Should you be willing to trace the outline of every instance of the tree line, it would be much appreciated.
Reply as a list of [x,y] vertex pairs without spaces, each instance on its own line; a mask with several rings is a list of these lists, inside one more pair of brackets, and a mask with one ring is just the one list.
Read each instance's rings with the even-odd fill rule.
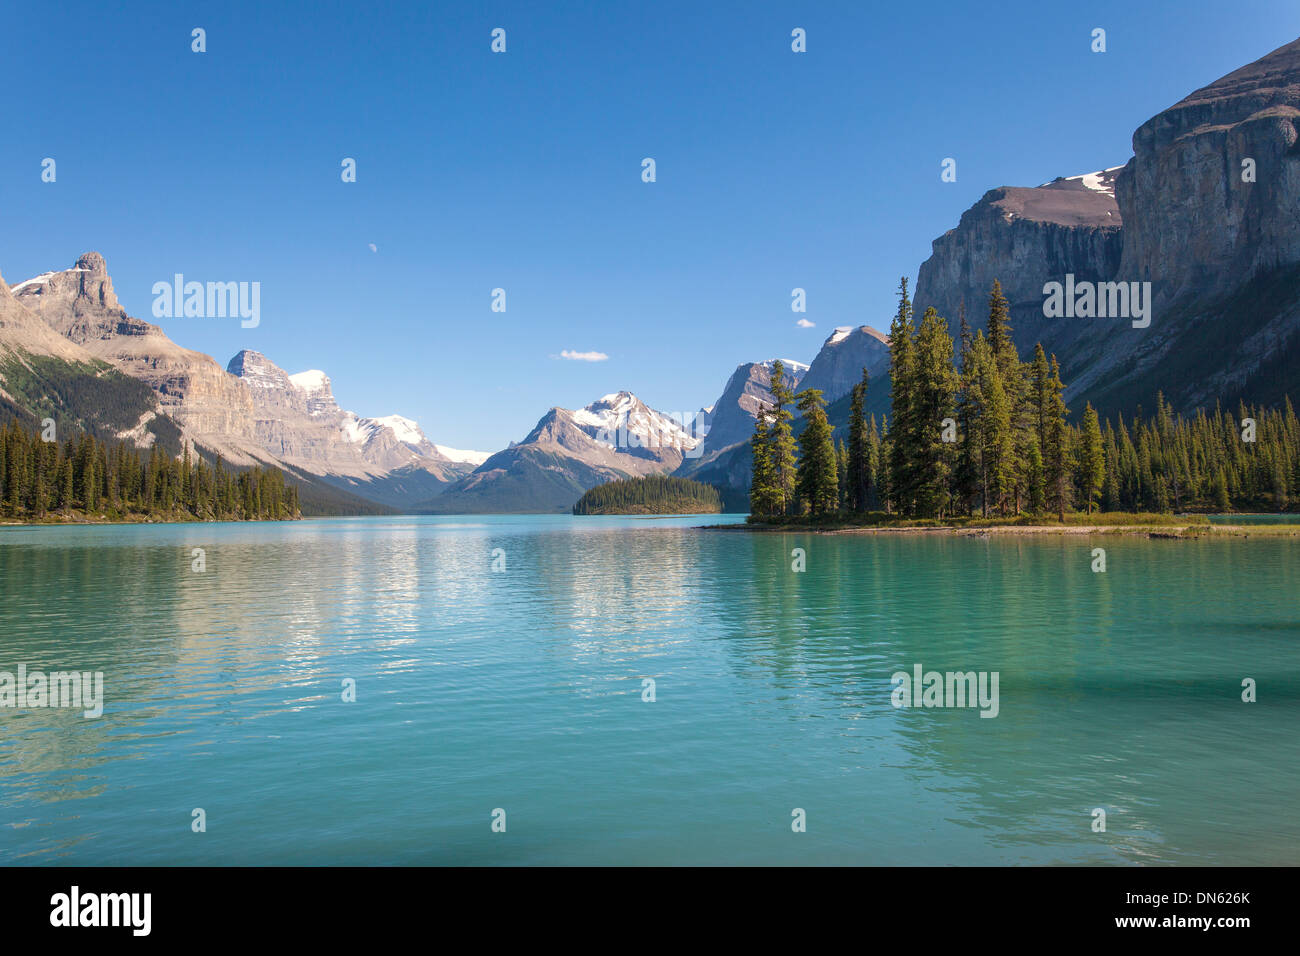
[[[772,402],[759,411],[752,440],[751,513],[760,516],[880,512],[911,518],[1039,514],[1065,519],[1067,511],[1153,512],[1255,510],[1281,511],[1300,506],[1300,425],[1288,398],[1283,409],[1239,406],[1235,417],[1220,408],[1177,417],[1158,392],[1154,415],[1103,422],[1088,403],[1077,424],[1069,423],[1057,358],[1036,345],[1032,359],[1023,363],[1010,336],[1009,305],[996,280],[990,293],[988,328],[972,333],[962,313],[959,342],[954,343],[946,321],[929,307],[916,325],[905,279],[900,282],[899,307],[890,327],[892,420],[862,414],[870,382],[866,370],[851,392],[847,436],[836,442],[820,389],[792,391],[781,362],[775,363],[771,379]],[[797,438],[793,426],[796,410],[805,424]]]
[[589,489],[573,507],[573,514],[675,514],[716,513],[722,511],[722,502],[718,490],[710,485],[692,480],[664,475],[652,475],[644,477],[609,482]]
[[108,443],[86,433],[63,442],[45,441],[40,435],[12,422],[0,428],[0,517],[36,521],[54,515],[94,514],[116,519],[155,517],[170,520],[283,520],[300,516],[297,487],[287,484],[280,469],[256,467],[237,471],[226,470],[219,455],[212,466],[191,458],[188,444],[179,458],[153,447],[145,458],[139,449],[124,442]]

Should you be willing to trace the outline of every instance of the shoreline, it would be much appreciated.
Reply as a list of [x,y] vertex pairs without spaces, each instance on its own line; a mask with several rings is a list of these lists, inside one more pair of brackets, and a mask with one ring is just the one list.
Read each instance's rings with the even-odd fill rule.
[[994,535],[1009,536],[1051,535],[1063,536],[1128,535],[1159,539],[1195,540],[1206,537],[1300,537],[1300,521],[1294,524],[1269,524],[1246,525],[1196,523],[1161,525],[1118,525],[1110,524],[1078,525],[1062,524],[1030,525],[913,526],[868,526],[820,527],[808,525],[754,524],[709,525],[700,526],[700,530],[833,534],[902,535],[929,534],[987,538]]
[[238,523],[242,524],[265,523],[283,523],[303,520],[302,516],[274,519],[210,518],[153,518],[141,519],[119,518],[89,519],[81,517],[69,518],[65,520],[34,520],[0,519],[0,528],[62,527],[113,526],[127,526],[157,524],[197,524]]

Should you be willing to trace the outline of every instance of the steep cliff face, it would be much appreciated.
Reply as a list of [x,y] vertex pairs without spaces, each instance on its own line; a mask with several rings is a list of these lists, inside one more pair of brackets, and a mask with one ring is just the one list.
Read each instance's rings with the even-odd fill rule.
[[[1038,342],[1059,357],[1072,408],[1089,401],[1106,413],[1132,413],[1139,404],[1150,407],[1158,390],[1181,412],[1242,399],[1270,404],[1300,393],[1300,46],[1299,39],[1197,91],[1143,124],[1133,136],[1134,155],[1124,167],[1029,189],[994,189],[963,216],[958,227],[936,240],[931,258],[921,266],[915,298],[918,310],[933,304],[953,325],[963,302],[972,328],[986,325],[988,289],[996,277],[1009,300],[1015,341],[1024,355]],[[1150,283],[1150,326],[1134,329],[1129,315],[1100,318],[1045,318],[1044,284],[1064,281],[1069,274],[1078,282]]]
[[1064,350],[1074,331],[1043,317],[1043,285],[1049,281],[1061,281],[1068,272],[1083,281],[1107,281],[1118,269],[1122,253],[1122,220],[1114,193],[1116,169],[1062,179],[1037,187],[1004,187],[989,191],[961,217],[959,225],[934,241],[932,256],[920,267],[914,298],[918,317],[931,305],[947,319],[955,336],[963,304],[972,329],[986,326],[989,291],[995,279],[1000,281],[1009,305],[1018,345],[1031,347],[1040,339],[1048,349]]
[[1300,43],[1299,39],[1193,93],[1143,124],[1133,135],[1134,156],[1116,182],[1117,198],[1126,224],[1120,276],[1154,281],[1157,307],[1189,294],[1204,296],[1228,293],[1261,273],[1300,261],[1300,144],[1296,133],[1300,114]]

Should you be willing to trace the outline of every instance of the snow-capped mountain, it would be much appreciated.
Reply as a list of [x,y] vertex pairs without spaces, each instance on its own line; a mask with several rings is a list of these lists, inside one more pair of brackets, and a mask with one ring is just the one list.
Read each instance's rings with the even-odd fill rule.
[[553,407],[538,422],[534,429],[521,441],[487,458],[471,473],[422,506],[420,510],[444,513],[502,512],[567,512],[585,490],[607,481],[634,476],[671,472],[702,443],[693,415],[673,416],[652,409],[630,392],[622,391],[605,396],[577,411]]
[[254,401],[260,443],[288,463],[327,474],[356,478],[407,468],[420,468],[442,481],[454,480],[470,470],[467,461],[454,459],[440,452],[413,420],[397,415],[366,419],[338,406],[328,375],[319,369],[289,375],[259,352],[246,349],[232,358],[226,370],[248,385]]
[[571,412],[573,422],[598,441],[639,457],[661,457],[656,454],[660,448],[676,450],[684,455],[703,441],[702,423],[695,422],[695,415],[670,416],[651,409],[628,390],[606,395],[585,407]]
[[[151,389],[116,403],[134,409],[131,423],[115,423],[112,428],[143,443],[152,441],[151,427],[179,428],[178,441],[188,442],[235,465],[272,464],[348,486],[349,490],[391,505],[425,499],[481,462],[487,453],[459,451],[449,455],[428,440],[415,422],[398,416],[364,418],[337,406],[328,375],[316,369],[291,376],[257,351],[242,351],[223,369],[210,356],[180,347],[156,326],[127,314],[117,299],[103,256],[93,252],[82,255],[71,269],[43,273],[0,290],[0,353],[48,356],[70,364],[69,375],[86,374],[76,369],[114,368]],[[16,405],[49,404],[36,395]]]

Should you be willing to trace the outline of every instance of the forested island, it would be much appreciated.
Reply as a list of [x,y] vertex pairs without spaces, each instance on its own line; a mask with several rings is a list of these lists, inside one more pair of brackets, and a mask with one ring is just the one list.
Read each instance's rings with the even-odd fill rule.
[[[1175,415],[1157,393],[1154,414],[1102,422],[1089,404],[1074,425],[1068,421],[1057,359],[1038,346],[1031,361],[1022,362],[1010,335],[1008,304],[996,280],[990,293],[987,331],[972,333],[962,315],[957,356],[947,323],[931,307],[915,325],[905,279],[900,284],[899,307],[890,328],[892,421],[862,415],[869,376],[854,387],[846,439],[835,441],[819,389],[792,392],[779,361],[772,372],[772,403],[759,412],[752,441],[751,523],[833,525],[905,523],[968,523],[974,518],[1005,522],[1104,520],[1093,512],[1162,515],[1178,512],[1295,511],[1300,504],[1300,424],[1288,398],[1282,410],[1242,406],[1232,415],[1220,408],[1186,417]],[[802,414],[803,431],[794,434],[795,409]]]
[[192,460],[188,445],[178,458],[153,446],[145,457],[139,449],[124,442],[108,443],[86,433],[64,442],[48,441],[13,421],[0,429],[0,520],[26,522],[101,521],[280,520],[300,517],[298,491],[278,469],[257,467],[235,471],[226,469],[219,455],[211,467],[201,460]]
[[713,486],[687,479],[660,474],[610,482],[589,489],[573,507],[573,515],[623,514],[693,514],[722,512],[722,502],[718,491]]

